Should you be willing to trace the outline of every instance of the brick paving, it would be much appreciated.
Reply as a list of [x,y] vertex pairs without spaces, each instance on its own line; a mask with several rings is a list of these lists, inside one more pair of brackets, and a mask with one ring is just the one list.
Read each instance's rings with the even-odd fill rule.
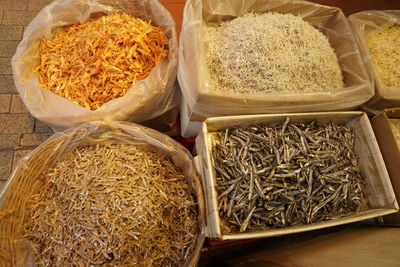
[[52,134],[52,130],[43,123],[31,116],[17,93],[13,80],[11,68],[11,59],[22,37],[24,28],[45,5],[51,2],[51,0],[0,0],[0,188],[4,185],[8,178],[20,159],[39,145]]

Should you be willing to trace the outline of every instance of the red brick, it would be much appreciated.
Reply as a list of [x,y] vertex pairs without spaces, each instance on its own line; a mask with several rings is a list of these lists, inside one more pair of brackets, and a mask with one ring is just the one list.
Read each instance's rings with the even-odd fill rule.
[[11,93],[17,93],[17,89],[16,91],[14,80],[12,75],[0,75],[0,94]]
[[33,132],[34,124],[34,118],[29,114],[0,114],[0,133],[4,134],[17,133],[31,133]]
[[0,94],[0,113],[5,113],[9,112],[10,108],[11,96],[11,94]]
[[21,40],[22,36],[23,28],[22,26],[10,25],[0,25],[0,39],[3,40]]
[[1,58],[0,56],[0,75],[3,74],[12,74],[11,62],[11,58]]
[[8,11],[4,11],[4,13],[2,23],[4,25],[27,25],[31,22],[38,12],[37,10],[21,10],[17,11],[15,10],[12,10]]
[[7,150],[5,151],[0,151],[0,180],[7,180],[9,176],[11,173],[12,168],[13,152],[12,150]]
[[13,56],[20,41],[1,41],[0,39],[0,57],[11,57]]
[[13,94],[12,97],[10,112],[11,113],[27,113],[29,112],[26,107],[24,103],[22,101],[19,95],[15,94]]
[[41,144],[53,134],[54,133],[35,133],[31,134],[24,134],[22,138],[21,137],[20,145],[23,146],[37,146]]
[[14,148],[19,146],[20,140],[20,134],[0,134],[0,149],[10,148]]
[[14,151],[14,155],[12,165],[12,170],[14,170],[19,162],[20,162],[20,160],[30,152],[34,149],[22,149],[20,150],[16,150]]
[[0,10],[24,10],[27,8],[27,4],[28,0],[0,0]]

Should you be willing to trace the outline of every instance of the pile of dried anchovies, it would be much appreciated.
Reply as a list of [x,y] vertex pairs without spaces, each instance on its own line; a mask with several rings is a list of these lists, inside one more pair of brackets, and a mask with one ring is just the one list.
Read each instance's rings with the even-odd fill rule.
[[145,147],[125,144],[101,144],[90,146],[78,147],[74,152],[68,155],[54,167],[45,171],[46,183],[40,193],[31,197],[23,224],[25,236],[29,241],[35,253],[35,258],[37,266],[132,266],[136,265],[147,266],[172,266],[181,265],[193,252],[198,231],[196,202],[182,172],[162,155],[151,151]]
[[366,208],[365,189],[365,182],[359,169],[354,149],[354,133],[349,127],[332,123],[326,124],[315,121],[300,123],[291,123],[288,118],[285,123],[270,125],[258,125],[222,130],[215,133],[212,152],[213,163],[216,173],[216,189],[218,193],[218,209],[221,220],[221,232],[254,231],[312,223],[342,217]]

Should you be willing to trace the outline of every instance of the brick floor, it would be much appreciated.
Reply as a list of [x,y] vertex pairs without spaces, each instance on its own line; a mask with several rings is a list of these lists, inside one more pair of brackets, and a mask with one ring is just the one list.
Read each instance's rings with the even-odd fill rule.
[[22,33],[23,27],[18,25],[0,25],[0,35],[3,40],[20,40],[22,36]]
[[33,117],[29,114],[28,113],[22,114],[18,114],[2,113],[4,114],[0,114],[0,126],[1,124],[0,133],[1,134],[25,133],[32,133],[34,128],[35,121]]
[[[0,41],[0,57],[9,57],[11,58],[14,54],[19,43],[19,41],[14,41],[6,40],[4,41]],[[2,36],[1,34],[0,36]]]
[[50,0],[0,0],[0,190],[11,173],[13,168],[17,165],[19,160],[48,138],[52,134],[52,130],[48,126],[32,117],[21,100],[15,88],[11,67],[11,59],[23,35],[24,26],[28,25],[40,9],[45,5],[51,2]]
[[0,75],[0,94],[6,94],[13,93],[17,93],[12,75]]
[[43,7],[52,2],[52,0],[29,0],[28,3],[27,9],[30,10],[41,10]]
[[12,94],[12,99],[10,109],[10,113],[28,113],[28,111],[21,99],[19,95],[15,94],[13,96]]
[[[0,10],[27,10],[28,0],[0,0]],[[35,1],[37,0],[32,0]]]
[[0,113],[5,113],[9,112],[10,108],[11,98],[11,94],[0,94]]
[[39,12],[36,10],[7,10],[3,12],[2,24],[5,25],[18,25],[22,26],[24,25],[28,25],[36,15]]
[[1,57],[0,55],[0,75],[4,75],[4,74],[8,75],[12,74],[11,63],[11,57]]
[[14,150],[2,150],[4,151],[0,151],[0,180],[7,180],[8,177],[12,169],[13,151]]
[[[47,133],[40,133],[24,134],[20,140],[20,145],[24,147],[38,146],[52,135],[52,133]],[[1,135],[0,137],[1,139]],[[0,144],[1,146],[1,142]]]
[[20,134],[16,133],[18,134],[0,134],[0,149],[12,149],[19,146],[20,142]]
[[35,125],[34,132],[37,133],[41,133],[52,132],[52,129],[47,125],[41,121],[40,120],[36,120]]

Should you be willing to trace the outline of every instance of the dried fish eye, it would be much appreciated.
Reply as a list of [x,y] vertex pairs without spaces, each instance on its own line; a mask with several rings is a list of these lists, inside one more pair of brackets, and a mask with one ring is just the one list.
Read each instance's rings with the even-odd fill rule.
[[[254,125],[217,131],[213,136],[212,163],[215,169],[218,210],[222,222],[221,227],[222,232],[237,232],[254,231],[285,227],[322,221],[342,217],[367,208],[365,193],[365,181],[357,163],[357,159],[354,149],[354,134],[351,129],[343,125],[313,121],[307,122],[290,122],[288,118],[284,123],[269,125]],[[255,151],[252,147],[260,148]],[[267,129],[262,131],[258,129]]]

